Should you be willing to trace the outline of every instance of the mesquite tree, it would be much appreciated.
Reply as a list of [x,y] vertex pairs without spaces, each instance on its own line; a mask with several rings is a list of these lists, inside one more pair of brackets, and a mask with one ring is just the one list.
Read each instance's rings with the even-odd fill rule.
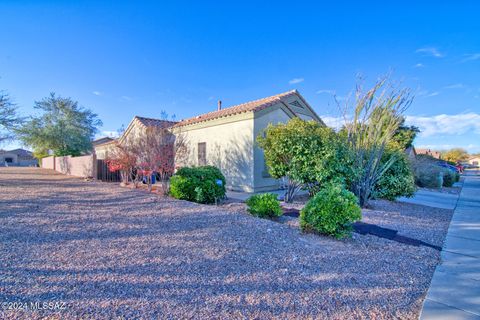
[[19,125],[21,124],[22,120],[17,114],[16,106],[11,100],[8,95],[0,91],[0,143],[4,142],[13,138],[11,131]]
[[354,165],[359,173],[358,177],[354,180],[351,186],[352,191],[358,197],[360,206],[366,206],[371,197],[375,186],[380,177],[385,173],[396,160],[394,154],[384,161],[382,161],[386,147],[397,131],[403,120],[402,114],[412,102],[412,97],[409,89],[398,89],[390,84],[387,78],[382,78],[371,89],[365,92],[360,85],[356,91],[356,101],[353,110],[346,103],[344,113],[346,121],[344,129],[347,133],[348,143],[355,156]]
[[50,96],[35,102],[34,108],[41,114],[30,117],[22,126],[15,130],[18,139],[35,150],[37,154],[41,154],[48,150],[52,150],[56,156],[60,156],[71,155],[75,156],[90,152],[92,147],[91,142],[94,136],[102,122],[98,119],[97,115],[90,110],[82,107],[75,101],[70,98],[60,97],[51,92]]

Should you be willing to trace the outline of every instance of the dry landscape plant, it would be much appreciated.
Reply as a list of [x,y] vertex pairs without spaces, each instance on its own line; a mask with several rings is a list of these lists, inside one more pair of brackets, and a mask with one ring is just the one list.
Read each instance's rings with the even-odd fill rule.
[[134,183],[136,186],[138,182],[134,177],[134,170],[136,166],[137,158],[136,154],[131,142],[127,141],[123,143],[116,141],[114,147],[110,149],[106,161],[108,165],[109,170],[113,172],[118,170],[120,173],[122,184],[127,185],[130,181],[132,178]]
[[159,179],[163,194],[168,194],[169,184],[169,180],[175,170],[175,161],[182,157],[187,151],[186,143],[181,135],[176,136],[166,127],[148,127],[135,141],[134,149],[137,155],[137,169],[146,179],[146,183],[150,192],[152,188],[152,177],[155,173]]
[[353,181],[351,188],[353,193],[357,196],[362,207],[367,205],[376,184],[379,179],[397,159],[393,155],[386,161],[381,161],[388,143],[389,143],[402,122],[402,115],[412,102],[413,96],[408,88],[400,89],[390,83],[387,76],[377,81],[371,89],[365,92],[360,84],[356,87],[355,103],[352,108],[347,101],[342,109],[345,123],[344,128],[349,146],[356,156],[353,164],[359,172],[358,178]]
[[124,184],[128,184],[131,178],[136,188],[141,180],[145,178],[148,190],[152,191],[153,175],[157,177],[163,194],[168,194],[169,186],[169,180],[175,170],[175,163],[182,160],[186,157],[188,152],[187,145],[184,138],[181,134],[174,135],[167,127],[149,127],[137,136],[117,142],[110,152],[107,161],[110,171],[120,171],[122,182]]

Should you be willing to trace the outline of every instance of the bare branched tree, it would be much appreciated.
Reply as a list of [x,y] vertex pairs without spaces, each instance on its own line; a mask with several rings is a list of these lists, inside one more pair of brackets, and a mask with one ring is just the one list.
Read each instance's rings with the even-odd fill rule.
[[132,144],[129,140],[124,141],[121,143],[117,140],[114,146],[109,151],[108,156],[106,160],[110,171],[120,171],[121,178],[122,184],[126,185],[132,180],[136,186],[138,182],[135,174],[135,169],[137,162],[137,158],[136,151]]
[[393,157],[383,162],[381,160],[388,142],[389,143],[402,122],[402,115],[412,102],[413,97],[409,89],[399,89],[391,84],[388,77],[384,77],[376,82],[372,88],[365,92],[360,84],[356,87],[355,104],[353,108],[346,101],[343,111],[345,123],[344,129],[347,133],[349,145],[356,155],[354,165],[358,173],[358,178],[353,181],[352,191],[358,196],[360,206],[366,206],[371,197],[374,187],[379,179],[397,159]]
[[155,126],[147,128],[144,133],[139,136],[136,140],[135,147],[137,155],[137,167],[139,171],[146,179],[149,192],[152,188],[152,176],[156,175],[162,188],[162,194],[168,194],[169,186],[169,180],[175,169],[175,160],[183,157],[187,152],[187,146],[181,135],[175,135],[166,127]]

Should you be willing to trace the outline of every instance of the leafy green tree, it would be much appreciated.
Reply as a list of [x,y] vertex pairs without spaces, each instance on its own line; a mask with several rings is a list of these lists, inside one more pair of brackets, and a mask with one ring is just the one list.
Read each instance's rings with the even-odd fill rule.
[[468,152],[464,149],[460,148],[454,148],[447,151],[442,154],[442,158],[448,161],[454,162],[458,162],[467,160],[469,156]]
[[91,110],[79,106],[78,102],[74,101],[70,98],[64,98],[51,93],[50,96],[45,98],[40,101],[35,102],[34,108],[42,112],[40,115],[31,117],[24,125],[16,130],[18,138],[25,144],[32,147],[35,151],[35,154],[44,154],[46,150],[52,150],[56,156],[73,155],[80,155],[91,150],[91,141],[98,130],[97,128],[103,124]]
[[392,138],[390,145],[399,149],[403,151],[404,150],[412,146],[413,142],[420,130],[417,126],[405,126],[405,118],[402,116],[398,128]]
[[17,115],[16,105],[12,102],[8,95],[0,91],[0,143],[4,142],[13,138],[12,131],[22,122],[22,118]]
[[352,159],[346,144],[331,128],[326,127],[315,121],[305,121],[298,118],[294,118],[285,124],[269,125],[262,136],[257,137],[257,143],[264,150],[265,160],[271,176],[275,178],[287,178],[287,188],[285,196],[286,203],[292,201],[297,191],[303,187],[309,190],[311,196],[315,193],[327,182],[334,180],[341,183],[345,183],[354,176],[351,165]]

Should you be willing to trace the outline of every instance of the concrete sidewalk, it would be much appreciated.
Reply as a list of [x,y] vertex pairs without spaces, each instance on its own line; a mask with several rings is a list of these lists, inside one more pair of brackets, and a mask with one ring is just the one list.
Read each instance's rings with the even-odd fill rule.
[[416,191],[415,195],[411,198],[403,197],[398,198],[397,201],[405,202],[415,204],[423,205],[437,208],[450,209],[454,209],[457,203],[459,196],[460,195],[444,193],[439,192],[420,189],[420,190]]
[[424,303],[420,319],[480,319],[480,175],[476,172],[469,172],[467,176],[451,221],[442,253],[442,261],[437,267]]

